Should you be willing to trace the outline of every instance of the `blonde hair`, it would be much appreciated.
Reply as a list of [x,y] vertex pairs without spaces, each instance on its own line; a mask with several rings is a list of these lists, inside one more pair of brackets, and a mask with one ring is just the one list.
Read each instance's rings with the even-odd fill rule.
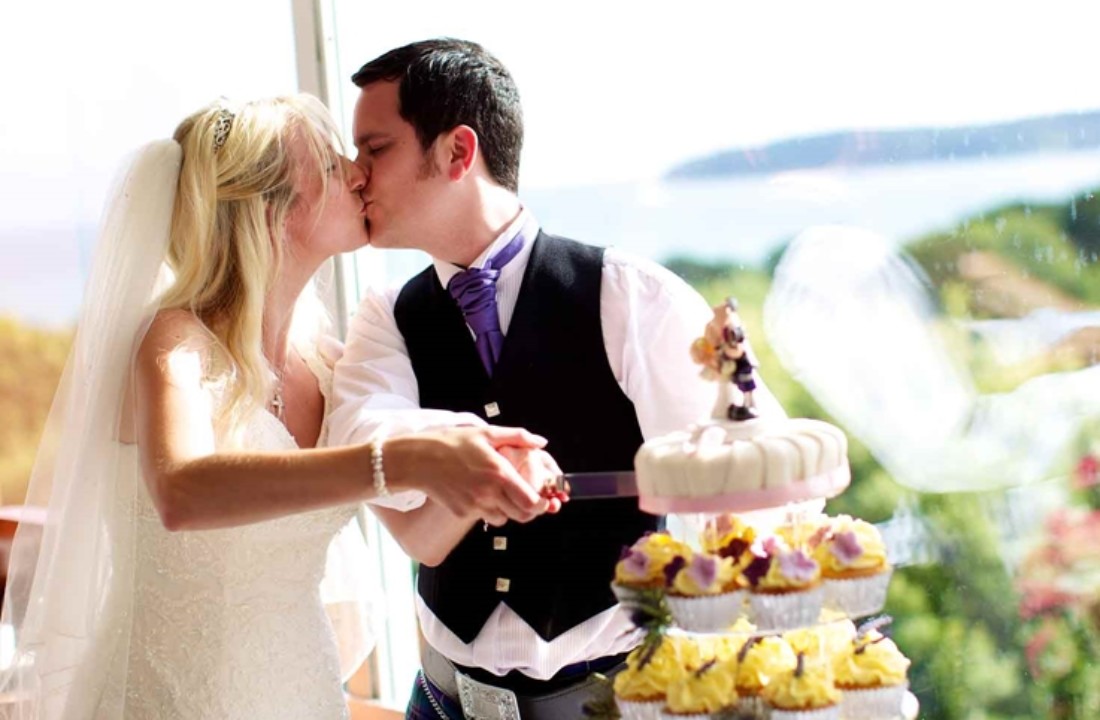
[[[173,137],[181,145],[183,158],[170,232],[168,264],[175,278],[161,297],[161,309],[186,309],[195,315],[216,337],[218,352],[211,354],[210,378],[225,386],[219,422],[234,431],[250,412],[267,404],[277,378],[262,350],[264,302],[285,257],[283,230],[288,214],[299,199],[294,189],[296,168],[288,146],[295,133],[304,140],[313,164],[296,172],[316,171],[322,179],[322,198],[326,197],[329,167],[334,163],[339,167],[339,133],[325,106],[316,98],[303,94],[252,102],[231,108],[217,102],[192,114],[177,127]],[[292,342],[321,330],[327,317],[313,287],[307,287],[296,304]],[[228,134],[224,134],[226,118],[230,118]],[[301,343],[306,352],[315,343]]]

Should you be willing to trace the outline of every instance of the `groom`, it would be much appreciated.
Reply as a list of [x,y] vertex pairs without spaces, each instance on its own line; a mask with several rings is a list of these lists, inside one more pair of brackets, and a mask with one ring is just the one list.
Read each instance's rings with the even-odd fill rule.
[[[681,280],[653,263],[548,234],[517,195],[523,125],[517,86],[500,62],[475,43],[442,38],[409,44],[370,61],[352,77],[360,92],[353,119],[357,161],[369,178],[363,193],[373,246],[420,249],[432,255],[432,264],[397,292],[367,295],[351,325],[345,354],[336,369],[336,409],[330,422],[334,443],[359,442],[386,426],[404,428],[420,406],[422,424],[494,423],[524,427],[549,439],[547,450],[565,472],[628,470],[643,439],[678,429],[708,416],[717,390],[699,378],[688,348],[712,316],[707,304]],[[427,645],[406,718],[452,718],[473,717],[506,717],[508,707],[530,720],[579,717],[590,692],[589,673],[615,671],[638,638],[608,589],[621,548],[657,526],[657,518],[639,512],[636,499],[571,501],[557,514],[491,528],[476,518],[458,518],[426,502],[410,511],[375,510],[406,549],[419,561],[417,611]],[[537,451],[528,457],[511,456],[517,465],[553,463]],[[766,389],[760,388],[758,405],[769,403]]]

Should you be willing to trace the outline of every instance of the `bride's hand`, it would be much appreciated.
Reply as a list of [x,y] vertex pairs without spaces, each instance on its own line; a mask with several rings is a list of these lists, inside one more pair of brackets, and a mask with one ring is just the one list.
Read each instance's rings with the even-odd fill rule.
[[548,510],[550,505],[497,449],[506,447],[521,450],[534,450],[544,447],[547,440],[519,428],[489,426],[473,428],[455,428],[394,438],[386,442],[387,465],[394,467],[396,486],[402,485],[421,490],[457,516],[481,518],[492,525],[501,525],[508,521],[527,522]]

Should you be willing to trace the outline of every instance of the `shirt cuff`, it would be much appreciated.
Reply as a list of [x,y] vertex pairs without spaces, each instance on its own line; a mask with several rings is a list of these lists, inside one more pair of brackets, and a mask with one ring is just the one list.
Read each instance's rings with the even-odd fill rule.
[[418,490],[407,490],[388,495],[388,496],[371,498],[366,501],[369,505],[390,509],[402,512],[407,512],[418,509],[425,504],[427,498],[426,494]]

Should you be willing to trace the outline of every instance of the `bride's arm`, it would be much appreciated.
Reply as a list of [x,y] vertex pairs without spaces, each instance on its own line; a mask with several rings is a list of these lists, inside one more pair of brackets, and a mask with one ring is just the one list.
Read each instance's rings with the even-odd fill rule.
[[[411,511],[392,510],[373,504],[369,506],[408,556],[425,565],[436,566],[442,562],[473,527],[483,520],[476,514],[457,515],[430,497],[421,507]],[[550,454],[542,450],[512,447],[497,448],[532,488],[540,488],[548,481],[560,475],[561,470]],[[551,499],[546,512],[555,513],[561,508],[561,500]]]
[[[186,314],[164,313],[155,318],[138,351],[135,363],[134,422],[143,476],[164,525],[171,530],[202,529],[246,524],[317,508],[365,500],[374,496],[369,445],[281,452],[216,452],[210,404],[202,387],[202,352],[208,338]],[[506,519],[529,520],[546,508],[546,504],[495,449],[502,445],[538,446],[542,441],[524,431],[505,428],[466,428],[437,432],[417,433],[385,441],[383,452],[386,481],[390,490],[420,489],[456,515],[476,514],[501,523]]]

